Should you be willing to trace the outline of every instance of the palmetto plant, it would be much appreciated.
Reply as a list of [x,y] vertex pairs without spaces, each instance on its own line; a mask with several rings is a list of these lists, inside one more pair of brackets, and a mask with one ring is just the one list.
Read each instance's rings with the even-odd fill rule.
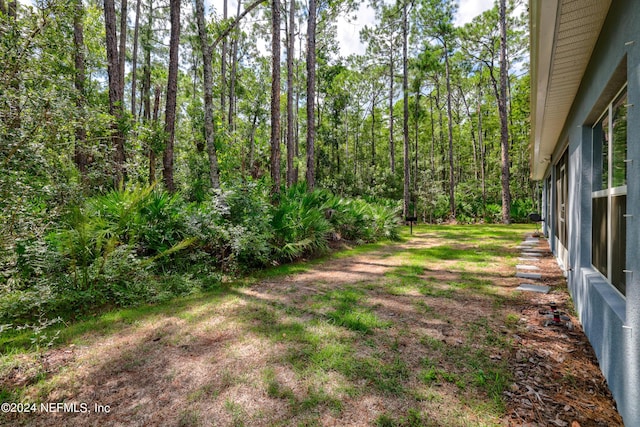
[[326,251],[328,247],[328,236],[333,230],[333,226],[326,217],[323,207],[325,203],[332,195],[324,190],[316,190],[312,192],[307,192],[305,183],[292,186],[282,194],[279,205],[275,209],[272,222],[274,233],[274,250],[278,259],[283,260],[291,260],[310,253]]
[[103,195],[92,197],[79,206],[74,206],[70,208],[61,229],[50,236],[50,240],[55,243],[73,278],[73,283],[77,289],[85,290],[91,287],[96,275],[102,274],[107,261],[117,247],[127,246],[141,255],[155,256],[170,251],[177,245],[184,247],[180,215],[182,203],[179,195],[172,195],[147,187],[135,187],[125,190],[113,190]]

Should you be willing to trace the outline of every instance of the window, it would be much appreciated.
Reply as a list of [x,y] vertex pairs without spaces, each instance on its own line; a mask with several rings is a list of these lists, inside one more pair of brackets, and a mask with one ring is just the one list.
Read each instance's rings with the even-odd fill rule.
[[555,226],[555,234],[564,249],[568,249],[567,230],[567,226],[568,220],[567,215],[569,210],[568,205],[568,154],[566,150],[565,152],[556,166],[556,213],[555,217],[556,221]]
[[626,250],[626,234],[627,150],[627,92],[625,87],[609,105],[598,122],[593,128],[593,181],[592,204],[592,264],[599,271],[624,295],[626,290],[625,270]]
[[550,222],[551,214],[551,175],[545,180],[545,187],[546,199],[544,216],[545,220],[544,227],[545,225],[545,236],[550,238],[551,227]]

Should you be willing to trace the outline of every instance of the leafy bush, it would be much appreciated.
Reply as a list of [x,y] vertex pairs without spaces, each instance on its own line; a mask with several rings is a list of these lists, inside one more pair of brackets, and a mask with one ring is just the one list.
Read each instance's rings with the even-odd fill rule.
[[395,204],[369,204],[371,211],[373,231],[373,240],[377,240],[385,238],[395,240],[399,238],[399,228],[402,218],[401,219],[402,206],[401,202],[395,202]]
[[247,267],[255,267],[265,265],[269,263],[271,251],[271,208],[268,191],[265,185],[258,183],[240,183],[225,190],[214,193],[204,202],[192,206],[186,216],[187,224],[187,234],[197,239],[197,245],[199,249],[211,255],[213,263],[226,270],[233,271]]
[[184,220],[183,215],[184,203],[181,197],[178,193],[172,195],[166,192],[157,190],[150,193],[142,202],[135,218],[136,222],[135,239],[141,250],[149,254],[159,254],[169,249],[181,241],[185,238],[184,229]]
[[320,253],[328,249],[330,239],[339,237],[359,242],[398,237],[400,203],[378,199],[367,200],[338,197],[325,189],[308,192],[304,182],[282,191],[276,204],[272,203],[269,182],[242,181],[227,185],[223,190],[208,193],[202,201],[187,203],[180,194],[171,194],[153,187],[134,187],[95,196],[68,207],[53,231],[15,241],[11,266],[3,269],[0,285],[0,319],[13,325],[32,321],[34,313],[61,314],[75,316],[95,307],[136,305],[140,303],[162,301],[175,296],[219,285],[222,275]]
[[294,259],[307,254],[325,251],[328,246],[328,240],[332,236],[358,242],[372,242],[383,238],[398,239],[399,231],[401,205],[397,202],[369,202],[362,199],[353,199],[338,197],[325,190],[315,190],[311,193],[307,192],[306,184],[302,183],[292,187],[283,193],[274,214],[274,230],[276,234],[274,244],[277,259]]
[[272,245],[277,260],[292,260],[313,253],[326,251],[328,247],[328,240],[330,233],[335,229],[326,217],[322,208],[332,195],[322,190],[306,191],[306,183],[293,186],[282,193],[278,206],[274,210],[272,224],[274,232],[274,237]]
[[272,206],[269,202],[269,187],[262,182],[246,182],[234,186],[224,195],[229,211],[229,221],[235,228],[234,238],[231,245],[233,254],[239,265],[250,267],[262,266],[269,263],[271,251],[270,241],[273,237],[272,224]]
[[432,207],[431,205],[432,213],[433,217],[439,222],[448,220],[450,212],[449,200],[449,196],[442,194],[438,194],[436,199],[432,203]]
[[528,216],[530,213],[534,212],[534,208],[532,200],[528,199],[517,199],[512,201],[511,210],[511,215],[513,222],[525,222],[529,221]]
[[489,223],[498,223],[502,221],[502,208],[500,204],[490,203],[485,206],[485,221]]

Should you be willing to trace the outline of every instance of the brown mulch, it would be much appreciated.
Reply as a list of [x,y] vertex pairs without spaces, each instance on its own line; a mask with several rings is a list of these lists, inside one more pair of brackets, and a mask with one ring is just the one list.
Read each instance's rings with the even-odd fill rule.
[[[510,390],[506,392],[509,425],[538,425],[563,427],[596,426],[622,426],[623,422],[615,407],[615,403],[599,368],[596,356],[575,315],[564,277],[545,240],[541,238],[537,247],[543,254],[539,262],[519,262],[523,264],[538,265],[543,277],[538,283],[552,287],[549,294],[525,292],[526,298],[520,308],[522,331],[517,337],[518,345],[511,363],[515,381]],[[552,322],[551,303],[555,303],[561,317],[559,323]]]

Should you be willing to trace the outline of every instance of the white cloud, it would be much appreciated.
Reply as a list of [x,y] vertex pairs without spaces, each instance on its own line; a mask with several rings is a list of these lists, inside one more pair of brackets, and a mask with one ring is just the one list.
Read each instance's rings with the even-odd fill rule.
[[481,14],[485,11],[492,8],[494,4],[494,0],[459,0],[458,12],[453,24],[457,26],[462,26],[467,23],[471,22],[475,17]]
[[[362,28],[366,25],[372,26],[376,25],[375,13],[366,1],[361,3],[355,20],[350,21],[343,17],[338,17],[337,28],[337,37],[340,47],[341,55],[346,57],[351,54],[363,54],[366,48],[360,41],[359,34]],[[459,0],[459,5],[457,14],[454,21],[455,26],[461,26],[471,21],[471,20],[485,11],[493,7],[495,0]]]
[[346,17],[340,16],[337,21],[337,38],[340,48],[340,52],[341,56],[346,57],[352,54],[364,54],[365,50],[365,46],[360,41],[360,32],[365,25],[375,25],[375,11],[365,2],[361,3],[357,12],[355,20],[350,20]]

